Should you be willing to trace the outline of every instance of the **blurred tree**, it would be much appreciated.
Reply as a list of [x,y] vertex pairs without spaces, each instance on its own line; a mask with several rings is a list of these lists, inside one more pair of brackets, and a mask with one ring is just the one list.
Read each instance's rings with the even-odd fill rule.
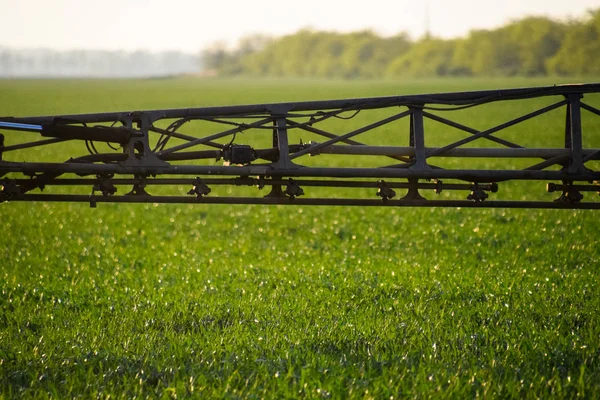
[[254,36],[243,39],[235,50],[228,50],[222,45],[214,46],[204,52],[206,66],[226,75],[242,74],[275,76],[365,78],[413,76],[479,76],[546,75],[550,73],[571,74],[600,74],[600,10],[590,12],[586,20],[565,23],[544,17],[529,17],[513,22],[494,30],[473,30],[464,38],[448,40],[426,37],[413,43],[405,34],[384,38],[371,31],[361,31],[346,34],[305,30],[276,39]]
[[369,67],[376,48],[381,39],[370,31],[363,31],[349,34],[345,38],[346,45],[345,50],[341,57],[344,69],[342,76],[346,78],[355,78],[369,75]]
[[566,34],[566,25],[562,23],[543,17],[530,17],[511,24],[507,28],[509,39],[513,44],[513,48],[516,48],[519,61],[519,73],[526,75],[543,75],[547,73],[546,68],[546,61],[557,53]]
[[227,65],[230,60],[230,55],[224,42],[216,42],[201,52],[201,58],[204,68],[208,70],[216,70],[220,71],[224,69]]
[[600,9],[594,11],[590,11],[587,19],[571,21],[568,26],[564,40],[558,52],[551,59],[547,60],[546,65],[550,73],[565,75],[596,75],[600,74]]
[[451,64],[455,45],[455,41],[432,38],[425,38],[414,44],[408,51],[391,61],[386,71],[388,75],[393,77],[410,76],[418,77],[435,76],[444,76],[452,74]]

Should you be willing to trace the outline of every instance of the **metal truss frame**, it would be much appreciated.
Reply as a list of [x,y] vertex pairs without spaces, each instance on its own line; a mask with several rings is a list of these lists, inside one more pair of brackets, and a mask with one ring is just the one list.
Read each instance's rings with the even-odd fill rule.
[[[63,201],[86,202],[93,206],[101,202],[140,203],[349,205],[364,206],[558,208],[600,209],[600,201],[584,201],[583,192],[599,191],[600,172],[593,169],[591,161],[600,160],[600,149],[583,147],[582,110],[593,117],[600,117],[600,110],[584,102],[583,95],[600,92],[600,83],[543,87],[322,101],[104,113],[0,119],[0,175],[0,201]],[[523,122],[533,119],[554,110],[565,110],[564,146],[557,148],[531,148],[497,137],[498,133]],[[551,104],[483,130],[476,129],[439,114],[482,106],[490,103],[541,98],[548,98]],[[559,192],[561,197],[547,201],[489,200],[489,193],[501,193],[498,183],[513,180],[546,181],[548,192]],[[538,159],[536,163],[522,169],[449,169],[435,166],[432,160],[444,157],[466,159],[475,157],[497,160],[511,158]],[[357,139],[384,126],[400,131],[401,121],[407,122],[407,146],[395,146],[385,142],[368,146]],[[302,165],[303,158],[326,159],[334,155],[351,155],[357,163],[371,155],[387,161],[379,166],[318,167]],[[80,151],[65,161],[39,162],[30,159],[32,147],[64,147],[66,142],[80,142]],[[426,147],[425,121],[435,121],[447,128],[463,132],[467,136],[440,147]],[[329,198],[310,197],[310,187],[373,188],[373,198]],[[352,119],[357,113],[379,111],[378,119],[344,133],[332,132],[325,127],[327,121]],[[258,192],[255,197],[214,195],[211,188],[225,185],[270,187],[268,195]],[[469,192],[465,200],[427,200],[420,193],[424,190],[461,190]],[[189,192],[151,196],[149,186],[188,185]],[[217,127],[214,133],[183,133],[181,128],[196,123]],[[320,142],[290,143],[290,135],[300,132],[323,138]],[[91,194],[61,193],[59,187],[81,186],[91,188]],[[253,140],[257,132],[267,132],[270,144]],[[98,152],[95,143],[106,142],[112,151]],[[37,133],[34,141],[23,140],[22,131]],[[472,147],[474,141],[494,143],[494,147]],[[224,165],[207,165],[207,160],[224,160]],[[397,199],[395,189],[407,190],[406,195]],[[35,193],[48,187],[53,187],[53,193]],[[13,161],[17,154],[28,161]],[[235,143],[243,135],[244,144]]]

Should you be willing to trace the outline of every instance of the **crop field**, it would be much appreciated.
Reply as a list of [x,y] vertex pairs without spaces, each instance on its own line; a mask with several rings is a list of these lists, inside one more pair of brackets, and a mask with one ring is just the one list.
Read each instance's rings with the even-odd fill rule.
[[[396,208],[123,204],[100,204],[93,210],[86,204],[0,203],[0,398],[395,398],[596,398],[600,397],[600,217],[596,211],[427,208]],[[0,81],[0,115],[21,116],[343,98],[529,86],[567,83],[549,79],[516,79],[400,81],[234,80],[177,78],[148,80],[42,80]],[[550,132],[562,133],[565,115],[553,113],[534,123],[519,125],[509,134],[544,146]],[[469,111],[462,116],[472,126],[485,129],[506,113],[520,112],[516,102],[479,112]],[[600,148],[600,118],[584,120],[587,139]],[[508,196],[526,199],[530,183],[507,185]],[[590,104],[600,107],[600,95],[585,97]],[[541,199],[557,198],[557,193],[546,194],[539,182]],[[524,107],[544,105],[536,100]]]

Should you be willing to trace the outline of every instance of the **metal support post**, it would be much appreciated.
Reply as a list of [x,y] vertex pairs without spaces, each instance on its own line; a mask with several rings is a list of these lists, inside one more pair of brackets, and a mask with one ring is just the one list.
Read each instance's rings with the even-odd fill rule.
[[422,108],[411,108],[411,128],[410,132],[411,136],[410,140],[411,146],[414,146],[415,150],[414,164],[411,168],[412,170],[419,169],[417,170],[429,169],[431,168],[427,165],[425,149],[424,131],[423,112]]
[[567,106],[568,107],[567,118],[567,123],[565,140],[567,147],[571,149],[571,162],[567,172],[571,173],[581,173],[585,171],[585,167],[583,162],[582,139],[581,114],[580,100],[582,96],[578,94],[567,96],[569,102]]

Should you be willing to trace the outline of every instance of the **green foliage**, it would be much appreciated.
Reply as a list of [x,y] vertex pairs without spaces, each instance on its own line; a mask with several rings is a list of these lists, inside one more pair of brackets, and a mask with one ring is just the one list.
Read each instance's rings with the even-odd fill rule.
[[575,20],[570,25],[561,47],[555,56],[547,61],[548,69],[554,73],[563,75],[576,74],[583,75],[598,74],[600,71],[600,10],[590,12],[590,18],[584,25]]
[[508,27],[507,35],[515,46],[518,62],[518,67],[515,72],[526,75],[543,75],[547,73],[545,65],[545,61],[552,57],[558,52],[568,30],[564,24],[550,20],[546,18],[527,18]]
[[[316,32],[304,30],[292,35],[286,36],[272,42],[264,47],[262,51],[255,52],[241,59],[241,72],[259,76],[281,76],[342,78],[374,77],[383,75],[385,66],[389,63],[393,56],[408,49],[410,45],[409,39],[403,35],[387,38],[382,38],[369,31],[352,33],[348,35],[330,32]],[[219,70],[227,74],[224,70]]]
[[451,61],[453,56],[454,44],[452,41],[446,41],[438,39],[425,39],[416,43],[405,53],[392,61],[386,70],[387,74],[394,77],[411,76],[417,77],[440,76],[446,76],[452,73]]
[[502,76],[589,75],[600,74],[600,10],[590,12],[588,16],[568,23],[544,17],[528,17],[508,24],[494,30],[474,30],[465,38],[447,40],[427,37],[413,42],[404,33],[387,39],[369,31],[356,32],[347,34],[306,30],[280,38],[261,41],[262,45],[248,48],[246,39],[242,41],[236,50],[228,51],[224,48],[203,54],[207,65],[225,76],[236,75],[296,77],[355,78],[459,76]]
[[[600,269],[599,225],[595,211],[471,209],[432,209],[187,205],[101,205],[5,203],[0,204],[0,245],[0,398],[478,398],[600,398]],[[6,116],[199,106],[354,97],[551,84],[554,79],[345,81],[191,79],[115,81],[1,81],[0,109]],[[477,113],[465,110],[470,125],[484,128],[494,123],[500,112],[520,112],[516,101],[503,108]],[[565,116],[556,114],[546,124],[518,127],[514,133],[523,137],[561,127]],[[586,132],[600,134],[598,122],[586,125]],[[586,102],[599,107],[599,96],[586,96]],[[345,132],[347,121],[330,129]],[[533,135],[537,144],[547,140],[543,135]],[[451,132],[440,129],[433,140]],[[527,192],[523,187],[512,195],[521,196]]]

